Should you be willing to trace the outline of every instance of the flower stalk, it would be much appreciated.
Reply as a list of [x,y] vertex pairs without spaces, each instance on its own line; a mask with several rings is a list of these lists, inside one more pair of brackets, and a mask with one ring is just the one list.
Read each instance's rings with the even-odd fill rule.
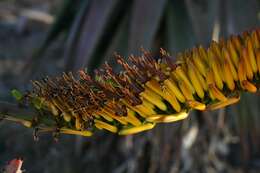
[[[103,68],[95,71],[95,78],[92,78],[84,71],[80,69],[78,77],[74,77],[72,73],[65,74],[54,78],[45,78],[39,81],[33,81],[33,90],[23,96],[23,100],[30,106],[37,109],[37,114],[25,123],[23,118],[18,120],[6,117],[4,119],[21,122],[24,126],[36,128],[46,132],[47,131],[87,136],[91,136],[96,130],[104,130],[121,135],[126,135],[133,134],[152,129],[158,123],[168,123],[182,120],[187,118],[191,110],[197,110],[202,111],[219,109],[229,105],[234,104],[239,101],[241,92],[249,92],[254,93],[259,90],[260,80],[260,29],[258,28],[252,31],[243,33],[242,35],[232,36],[226,40],[222,40],[218,42],[213,41],[207,49],[200,46],[193,48],[177,55],[177,61],[173,61],[173,59],[165,50],[161,49],[160,54],[160,58],[156,60],[149,52],[143,50],[143,55],[139,57],[129,56],[129,63],[120,56],[115,54],[118,63],[122,66],[123,70],[117,75],[108,64],[104,64]],[[46,123],[46,119],[50,119],[52,123]]]

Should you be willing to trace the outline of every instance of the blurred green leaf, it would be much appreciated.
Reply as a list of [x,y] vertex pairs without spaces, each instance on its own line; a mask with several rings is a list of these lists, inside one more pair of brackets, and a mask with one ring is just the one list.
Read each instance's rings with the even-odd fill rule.
[[65,71],[71,71],[75,63],[74,57],[75,53],[76,48],[77,50],[78,43],[79,37],[80,39],[81,29],[82,25],[89,8],[89,4],[90,4],[88,0],[82,2],[82,8],[79,9],[77,13],[75,18],[72,24],[65,46],[64,55],[64,59],[66,63],[65,66]]
[[124,57],[127,57],[128,55],[128,49],[129,29],[129,25],[130,15],[128,14],[124,16],[123,20],[121,20],[120,24],[118,27],[117,31],[114,36],[111,40],[111,42],[108,46],[107,51],[105,52],[103,61],[105,61],[109,63],[109,65],[111,65],[115,71],[118,69],[118,64],[116,63],[116,59],[114,58],[114,54],[115,52],[119,54]]
[[189,16],[187,8],[185,4],[185,1],[179,0],[170,0],[172,1],[168,1],[166,13],[166,28],[165,26],[166,34],[165,33],[166,48],[171,52],[179,52],[191,47],[194,46],[196,41],[194,32],[190,17]]
[[130,0],[127,4],[125,1],[115,0],[101,0],[99,1],[92,1],[89,11],[87,15],[84,20],[85,20],[82,26],[81,34],[79,39],[77,48],[75,51],[75,57],[74,55],[75,64],[72,70],[76,70],[83,67],[88,67],[91,73],[102,61],[104,57],[104,52],[108,47],[113,37],[117,30],[117,29],[129,6]]
[[159,28],[161,21],[165,8],[167,0],[136,0],[135,2],[134,0],[133,8],[131,12],[132,18],[130,22],[129,41],[129,52],[130,52],[134,54],[140,53],[139,52],[141,46],[146,49],[150,49],[154,40],[156,33]]
[[32,100],[32,104],[36,109],[40,110],[42,107],[42,102],[38,97],[34,97]]
[[23,94],[19,91],[15,89],[14,88],[11,92],[12,96],[18,101],[21,101],[23,97]]
[[39,48],[34,50],[33,54],[27,62],[24,68],[26,72],[30,76],[32,72],[36,70],[39,65],[40,65],[41,57],[49,46],[55,41],[60,34],[66,31],[69,31],[70,28],[77,12],[80,7],[88,1],[86,0],[63,0],[63,2],[61,8],[56,17],[54,22],[49,30],[45,39],[39,47]]
[[39,50],[40,53],[44,52],[57,37],[63,32],[70,29],[68,28],[70,28],[76,14],[77,14],[79,7],[83,6],[84,3],[82,2],[86,2],[88,1],[78,0],[63,0],[63,4],[62,4],[60,12],[57,15],[54,22],[47,35],[42,45]]

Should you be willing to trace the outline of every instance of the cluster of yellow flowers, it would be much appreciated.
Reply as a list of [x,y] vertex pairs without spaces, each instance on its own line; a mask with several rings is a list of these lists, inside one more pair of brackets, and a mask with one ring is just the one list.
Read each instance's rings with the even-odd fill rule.
[[91,136],[96,129],[103,129],[121,135],[128,135],[151,129],[158,123],[165,122],[174,122],[187,118],[190,111],[194,109],[202,111],[218,109],[237,102],[240,99],[239,92],[246,91],[254,93],[259,89],[260,79],[260,27],[250,32],[245,32],[240,36],[232,36],[226,40],[222,39],[218,42],[212,41],[208,49],[199,46],[185,52],[178,54],[175,58],[170,56],[165,50],[161,49],[160,57],[156,58],[152,56],[149,52],[143,51],[143,55],[139,57],[129,56],[129,63],[116,54],[117,62],[125,69],[117,75],[107,63],[100,69],[95,72],[95,79],[91,78],[87,73],[81,70],[79,73],[79,79],[75,78],[71,73],[54,78],[47,78],[40,81],[33,81],[33,90],[29,95],[29,100],[39,99],[40,103],[39,109],[44,110],[46,114],[50,114],[57,123],[57,127],[53,128],[39,122],[39,127],[46,131],[52,131],[57,128],[60,133],[83,135],[84,136]]

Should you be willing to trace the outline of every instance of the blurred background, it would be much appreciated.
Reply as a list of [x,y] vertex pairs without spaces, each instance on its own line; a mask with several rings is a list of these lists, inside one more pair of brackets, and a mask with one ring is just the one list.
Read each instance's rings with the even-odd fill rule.
[[[75,72],[81,68],[86,68],[91,73],[106,61],[113,66],[116,71],[121,70],[115,63],[112,53],[116,52],[126,57],[132,54],[139,55],[141,47],[151,51],[156,58],[161,47],[174,55],[181,51],[199,45],[208,46],[211,39],[217,40],[221,38],[260,26],[260,0],[112,0],[0,0],[0,100],[15,102],[11,97],[10,90],[16,88],[23,91],[30,89],[30,79],[39,79],[47,75],[52,76],[71,71]],[[155,173],[195,172],[216,173],[228,172],[235,173],[249,172],[254,173],[260,172],[260,95],[243,94],[241,100],[238,104],[213,112],[192,112],[190,117],[186,121],[170,124],[161,124],[151,131],[131,136],[123,137],[100,131],[90,138],[86,138],[74,136],[61,136],[58,142],[54,141],[52,135],[41,135],[39,141],[33,141],[33,131],[9,122],[0,122],[0,165],[4,165],[7,161],[17,157],[24,157],[24,169],[29,173],[54,173],[58,172],[69,173],[95,172],[132,173],[140,172]]]

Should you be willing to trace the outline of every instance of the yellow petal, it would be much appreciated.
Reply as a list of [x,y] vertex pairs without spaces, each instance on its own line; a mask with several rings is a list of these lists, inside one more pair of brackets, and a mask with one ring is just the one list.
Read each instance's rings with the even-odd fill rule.
[[113,114],[115,113],[111,111],[105,108],[104,110],[103,108],[101,115],[107,115],[107,116],[112,118],[119,122],[120,123],[124,125],[128,124],[127,123],[126,119],[125,118],[125,117],[120,116]]
[[196,49],[195,49],[193,53],[193,61],[195,66],[196,66],[200,73],[201,74],[204,76],[206,76],[206,65],[204,61],[200,55],[199,57],[199,55]]
[[206,105],[197,101],[194,101],[191,100],[187,101],[188,106],[194,109],[203,111],[204,110],[206,109]]
[[142,99],[142,104],[140,105],[136,105],[135,107],[143,112],[144,112],[148,115],[150,115],[156,113],[154,110],[155,108],[155,106],[151,103],[145,99]]
[[116,133],[118,131],[117,127],[109,124],[105,122],[98,120],[95,119],[94,122],[96,127],[99,128],[105,129],[111,132]]
[[198,96],[203,99],[204,97],[204,92],[202,87],[196,74],[195,69],[195,68],[192,63],[188,61],[188,75],[190,80],[193,85],[194,88]]
[[144,118],[148,116],[150,114],[148,114],[145,112],[144,112],[136,107],[137,106],[132,106],[127,102],[124,100],[121,101],[129,108],[136,112],[141,116]]
[[257,89],[255,85],[250,82],[246,80],[242,81],[242,87],[248,91],[254,93],[258,90]]
[[250,39],[248,39],[246,40],[247,44],[247,49],[249,58],[249,62],[251,66],[252,71],[255,73],[257,72],[257,67],[256,60],[254,52],[254,49],[252,43]]
[[246,71],[244,65],[245,67],[245,65],[244,61],[243,63],[244,59],[240,59],[238,66],[238,77],[241,84],[243,82],[241,81],[247,80],[246,77]]
[[192,93],[192,94],[196,92],[195,91],[192,85],[189,80],[187,75],[186,74],[183,70],[181,66],[178,66],[174,72],[175,72],[178,77],[182,80],[183,80],[183,81]]
[[246,75],[249,79],[253,79],[253,71],[250,64],[249,59],[248,51],[245,47],[242,51],[242,56],[245,69],[246,73]]
[[238,53],[241,54],[242,52],[242,44],[240,38],[240,36],[231,36],[231,41],[235,48]]
[[183,103],[185,102],[185,98],[174,81],[169,79],[166,79],[164,82],[165,86],[169,89],[169,92],[175,95],[179,101]]
[[156,106],[160,109],[164,111],[168,110],[167,109],[167,107],[164,102],[163,102],[161,97],[149,89],[147,88],[145,88],[145,91],[141,92],[139,95],[143,97]]
[[179,121],[187,118],[188,116],[188,112],[184,111],[174,114],[166,115],[159,115],[161,114],[154,115],[147,117],[147,119],[146,120],[151,122],[162,123],[167,123]]
[[79,116],[78,114],[75,118],[75,127],[78,131],[79,130],[82,128],[82,120]]
[[208,51],[209,55],[209,62],[213,72],[214,76],[214,80],[216,85],[219,89],[223,89],[223,83],[222,78],[220,65],[217,58],[215,57],[214,56],[213,52],[210,50]]
[[159,95],[163,97],[163,93],[161,89],[161,87],[159,83],[159,82],[154,79],[150,79],[152,80],[147,81],[145,85],[147,86],[152,90]]
[[139,133],[143,131],[149,130],[155,127],[155,123],[147,123],[139,126],[128,128],[123,129],[118,132],[119,135],[129,135]]
[[70,122],[71,121],[72,115],[68,113],[64,112],[60,115],[64,118],[64,119],[66,122]]
[[209,90],[208,89],[208,86],[206,80],[198,71],[198,70],[195,69],[195,75],[197,76],[200,83],[204,90],[205,91]]
[[223,69],[224,73],[225,81],[229,89],[232,91],[235,89],[235,83],[231,72],[230,67],[227,61],[225,60]]
[[214,110],[222,108],[227,106],[233,104],[237,103],[240,99],[239,95],[238,97],[236,97],[228,98],[228,99],[227,101],[223,101],[222,103],[222,101],[209,105],[208,105],[206,109],[209,110]]
[[166,96],[166,98],[171,105],[174,109],[176,112],[180,112],[181,108],[181,107],[178,101],[175,96],[176,95],[170,94],[171,93],[167,90],[170,90],[166,88],[164,91]]
[[236,70],[238,67],[238,61],[237,63],[237,67],[235,67],[231,60],[230,56],[226,48],[223,48],[223,49],[222,53],[229,66],[231,72],[234,80],[237,81],[238,79],[238,75]]
[[227,99],[223,93],[216,87],[214,85],[210,85],[212,86],[209,86],[209,88],[214,96],[216,98],[221,101],[227,101]]
[[58,114],[59,116],[59,110],[53,105],[55,104],[49,104],[50,109],[53,115],[57,116]]
[[253,31],[251,34],[252,41],[254,46],[256,49],[260,48],[260,41],[256,31]]
[[87,130],[81,131],[74,130],[66,128],[62,128],[60,129],[60,133],[66,134],[77,135],[78,135],[87,137],[92,136],[92,132]]
[[208,63],[208,58],[206,50],[203,48],[204,47],[200,45],[199,48],[199,52],[200,58],[201,56],[203,60],[207,63]]
[[256,50],[256,56],[258,69],[258,73],[260,74],[260,50],[258,50],[260,49]]
[[213,40],[211,43],[210,48],[215,54],[216,57],[219,61],[221,57],[221,52],[219,46],[217,42]]
[[237,52],[231,40],[229,39],[227,42],[227,47],[229,52],[231,56],[232,61],[237,69],[238,67],[239,58]]
[[181,90],[183,95],[184,95],[187,100],[194,100],[194,98],[192,92],[188,86],[183,81],[179,81],[179,86]]
[[136,126],[140,126],[141,125],[141,121],[137,118],[136,119],[135,112],[133,110],[129,109],[127,109],[127,121],[133,125]]

